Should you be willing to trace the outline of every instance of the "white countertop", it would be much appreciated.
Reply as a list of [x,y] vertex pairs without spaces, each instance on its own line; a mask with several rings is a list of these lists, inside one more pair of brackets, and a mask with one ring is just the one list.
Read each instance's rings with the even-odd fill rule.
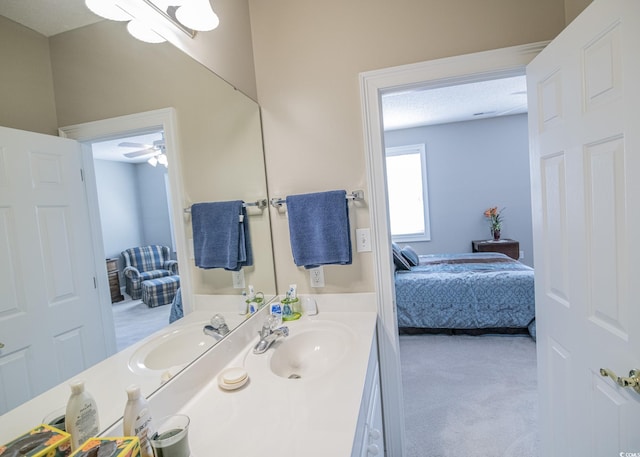
[[[129,361],[134,352],[160,334],[164,334],[180,326],[198,323],[207,323],[213,314],[211,310],[207,310],[202,307],[178,321],[104,360],[73,377],[72,379],[84,379],[87,391],[92,394],[97,403],[101,428],[105,429],[118,420],[123,414],[127,398],[125,388],[134,383],[140,386],[143,395],[148,396],[162,386],[162,376],[166,369],[134,373],[129,367]],[[40,424],[45,416],[54,411],[63,412],[70,394],[69,382],[64,382],[37,396],[20,406],[0,416],[0,444],[5,443]],[[223,311],[222,313],[232,329],[245,318],[235,312]],[[179,367],[175,367],[171,371],[174,375]]]
[[[377,315],[372,294],[316,295],[319,311],[318,316],[304,316],[298,321],[287,322],[291,338],[304,326],[333,322],[349,329],[351,336],[347,356],[340,359],[322,376],[290,380],[276,376],[267,368],[278,342],[264,354],[254,356],[252,349],[258,339],[257,333],[266,316],[267,306],[253,318],[248,320],[160,388],[159,372],[147,375],[135,374],[128,368],[128,360],[138,348],[154,335],[102,362],[78,376],[85,379],[87,388],[97,400],[102,429],[109,424],[101,421],[103,417],[116,418],[121,416],[126,402],[125,388],[132,383],[140,385],[145,396],[150,393],[149,404],[156,420],[171,414],[187,414],[191,420],[189,439],[193,457],[207,457],[213,455],[240,456],[245,457],[275,455],[279,457],[350,456],[364,387],[370,351],[375,341]],[[70,388],[64,383],[0,417],[0,443],[8,441],[38,424],[47,412],[65,406]],[[225,391],[217,385],[217,376],[223,369],[235,366],[246,367],[250,380],[244,387],[235,391]],[[195,311],[172,325],[180,325],[210,319],[210,311]],[[116,422],[102,436],[122,436],[121,422]]]
[[243,457],[273,455],[280,457],[347,456],[351,453],[366,375],[369,356],[375,332],[376,313],[358,313],[336,312],[322,314],[315,317],[304,317],[298,321],[284,323],[290,328],[290,337],[295,335],[298,327],[333,321],[347,325],[355,335],[347,356],[327,373],[311,379],[286,379],[271,373],[268,367],[274,352],[274,346],[264,354],[256,355],[251,352],[257,339],[248,345],[228,366],[241,366],[247,369],[250,381],[237,391],[224,391],[218,385],[216,376],[178,412],[191,418],[189,441],[194,456],[222,455]]
[[[366,376],[370,351],[375,341],[377,315],[372,294],[336,294],[330,298],[326,295],[316,296],[320,313],[316,316],[304,316],[298,321],[286,322],[290,329],[290,337],[296,336],[296,328],[323,321],[336,322],[349,328],[354,336],[348,355],[332,368],[329,375],[313,378],[292,380],[281,378],[269,372],[268,365],[276,344],[263,355],[255,355],[250,353],[258,339],[257,333],[267,315],[265,309],[211,349],[149,398],[150,407],[156,420],[171,414],[187,414],[190,418],[189,441],[193,457],[207,457],[213,455],[252,457],[274,455],[280,457],[351,456]],[[218,386],[217,376],[225,368],[245,365],[251,380],[237,391],[225,391]],[[121,425],[117,424],[104,435],[117,436],[121,435]],[[254,357],[250,362],[246,357]]]

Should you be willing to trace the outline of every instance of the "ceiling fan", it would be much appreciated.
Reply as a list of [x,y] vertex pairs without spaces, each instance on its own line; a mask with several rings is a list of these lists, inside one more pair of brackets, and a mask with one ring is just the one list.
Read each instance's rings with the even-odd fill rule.
[[123,142],[118,144],[119,147],[141,148],[138,150],[122,154],[128,158],[135,158],[143,156],[154,156],[159,155],[163,153],[165,149],[165,143],[163,138],[159,140],[155,140],[153,144],[149,144],[129,142]]

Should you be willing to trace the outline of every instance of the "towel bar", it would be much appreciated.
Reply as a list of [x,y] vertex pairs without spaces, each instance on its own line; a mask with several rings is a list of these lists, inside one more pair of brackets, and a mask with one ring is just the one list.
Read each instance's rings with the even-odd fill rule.
[[[345,198],[349,200],[360,201],[364,200],[364,190],[356,190],[349,193],[348,192]],[[286,203],[286,199],[285,199],[275,197],[270,200],[270,204],[274,207],[280,207]]]
[[[247,202],[243,203],[244,208],[245,207],[256,207],[261,210],[262,210],[268,206],[267,199],[261,199],[254,202]],[[191,208],[189,207],[183,210],[185,214],[190,214],[191,212]]]

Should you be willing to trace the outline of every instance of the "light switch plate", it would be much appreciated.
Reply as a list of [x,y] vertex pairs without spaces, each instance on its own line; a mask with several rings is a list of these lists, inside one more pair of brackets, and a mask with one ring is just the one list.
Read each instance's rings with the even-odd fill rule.
[[360,229],[356,229],[356,248],[357,252],[371,252],[371,241],[370,228],[362,228]]

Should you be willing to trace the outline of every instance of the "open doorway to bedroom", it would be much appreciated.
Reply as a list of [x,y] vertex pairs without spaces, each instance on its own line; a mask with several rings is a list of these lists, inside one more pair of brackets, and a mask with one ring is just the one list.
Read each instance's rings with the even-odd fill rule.
[[167,246],[169,259],[176,260],[176,245],[171,215],[171,197],[168,179],[168,165],[163,129],[155,129],[124,133],[105,140],[97,140],[90,143],[92,152],[105,257],[109,278],[117,351],[121,350],[168,325],[171,306],[150,307],[143,302],[141,297],[132,297],[127,290],[124,270],[127,265],[122,254],[125,249],[144,246]]
[[[398,245],[397,253],[403,258],[402,248],[415,243],[417,263],[420,255],[445,254],[434,262],[446,271],[450,263],[467,263],[464,257],[472,254],[472,242],[490,238],[489,225],[483,214],[488,207],[502,205],[513,191],[497,184],[511,177],[513,166],[503,157],[496,158],[496,148],[488,141],[498,135],[489,128],[493,119],[461,120],[423,128],[410,127],[414,137],[394,138],[383,129],[383,96],[395,92],[449,87],[523,75],[527,63],[544,47],[545,43],[527,45],[449,58],[361,74],[363,110],[369,178],[371,182],[371,217],[377,229],[374,236],[380,268],[377,276],[379,313],[382,326],[390,336],[380,342],[383,403],[385,407],[385,437],[388,450],[393,454],[430,456],[449,455],[536,455],[537,399],[536,342],[527,334],[528,326],[519,322],[519,335],[462,335],[436,334],[400,335],[401,309],[396,302],[397,294],[390,239],[385,147],[399,147],[401,141],[425,145],[427,166],[430,153],[442,161],[470,170],[476,175],[450,175],[451,170],[438,169],[432,161],[428,176],[430,241],[405,241]],[[504,116],[512,121],[520,116],[524,137],[520,140],[528,193],[528,146],[526,113]],[[503,236],[527,238],[513,228],[523,219],[511,214],[518,206],[508,207],[509,225]],[[473,137],[471,130],[460,130],[461,125],[477,130],[489,138]],[[520,249],[506,261],[531,268],[516,260],[520,256]],[[454,320],[465,313],[445,309]],[[488,144],[489,158],[481,155],[484,144]],[[440,180],[450,185],[448,189],[434,185]],[[463,260],[451,262],[447,257],[461,255]],[[525,248],[524,260],[534,261]],[[456,219],[446,219],[459,208]],[[513,431],[507,440],[504,435],[508,429]],[[427,344],[413,344],[419,340],[428,340]],[[483,198],[478,188],[487,190]],[[535,302],[530,317],[535,318]],[[513,152],[513,145],[502,148]],[[439,203],[442,211],[433,211]],[[436,327],[449,327],[439,322]],[[458,236],[447,240],[449,234]],[[449,339],[456,344],[442,342]]]
[[[483,456],[492,455],[537,456],[536,348],[527,328],[535,315],[530,197],[526,81],[524,74],[438,87],[424,86],[383,94],[382,99],[390,236],[412,269],[404,271],[399,263],[394,274],[405,421],[407,457],[452,455]],[[494,240],[485,211],[493,207],[500,209],[502,239]],[[497,254],[471,253],[480,241]]]

